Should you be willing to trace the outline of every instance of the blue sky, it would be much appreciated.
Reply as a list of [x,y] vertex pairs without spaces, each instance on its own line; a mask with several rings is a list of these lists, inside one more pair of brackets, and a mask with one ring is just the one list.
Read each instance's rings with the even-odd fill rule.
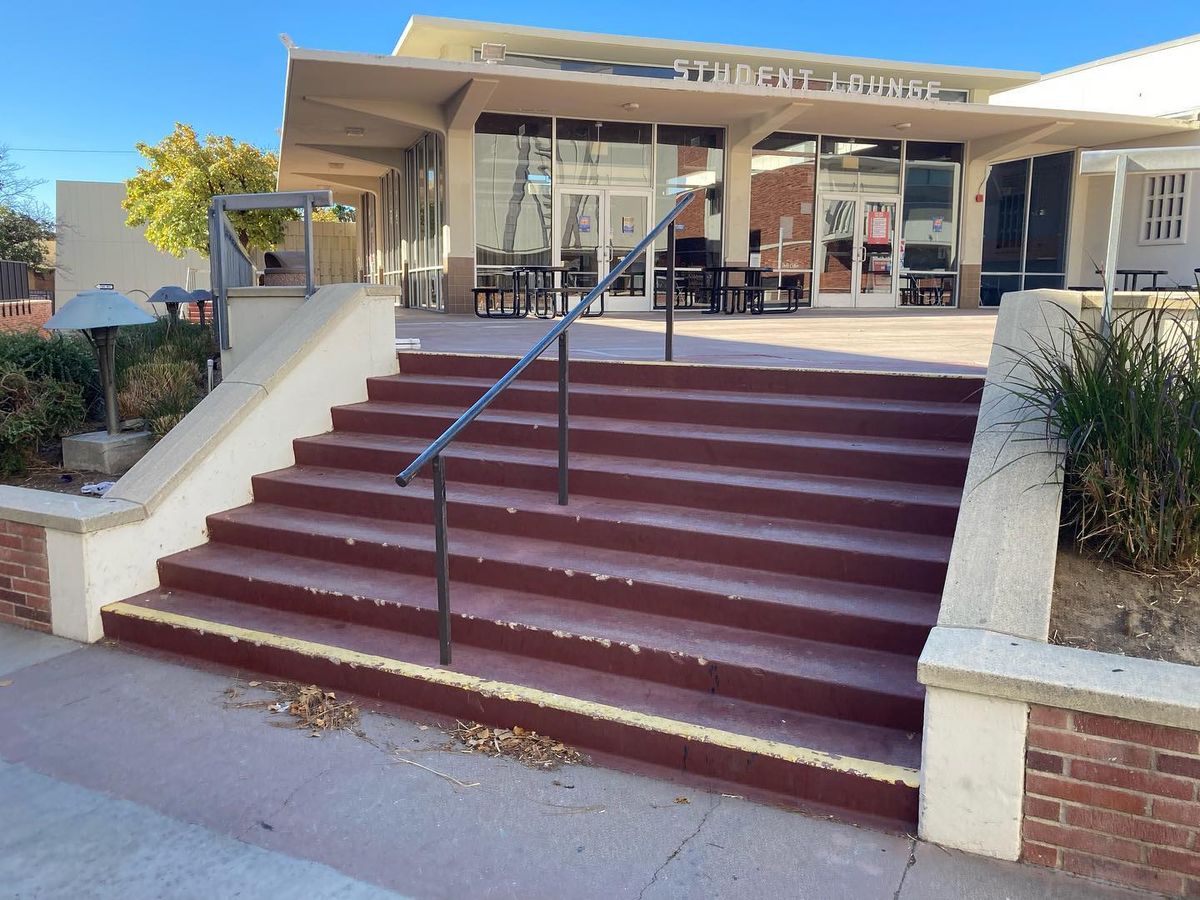
[[504,4],[457,0],[419,6],[371,0],[332,2],[125,2],[110,0],[46,4],[22,0],[8,0],[4,14],[5,48],[0,58],[0,138],[30,177],[45,179],[38,198],[53,207],[55,179],[121,180],[133,174],[140,158],[129,151],[138,139],[154,143],[182,119],[203,132],[227,133],[265,147],[277,148],[286,54],[276,35],[286,31],[302,47],[389,52],[410,14],[439,15],[554,27],[976,66],[1050,71],[1200,31],[1200,4],[1195,0],[1165,0],[1141,4],[1103,0],[1010,0],[1004,3],[869,2],[855,6],[839,2],[697,0],[689,3],[604,0],[593,2]]

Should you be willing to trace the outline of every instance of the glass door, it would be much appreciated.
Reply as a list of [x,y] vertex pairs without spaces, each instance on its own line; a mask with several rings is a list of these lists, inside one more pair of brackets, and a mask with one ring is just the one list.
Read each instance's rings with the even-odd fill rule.
[[557,241],[556,253],[559,264],[571,270],[570,277],[574,286],[594,286],[601,276],[602,227],[601,223],[602,191],[583,189],[565,189],[559,192],[556,206],[558,226],[555,230]]
[[[563,186],[557,193],[556,209],[558,216],[555,251],[559,264],[572,270],[569,276],[575,286],[585,287],[594,286],[644,238],[650,226],[651,192],[633,189]],[[605,309],[620,311],[648,311],[651,305],[647,273],[647,258],[645,253],[630,265],[606,294]]]
[[820,208],[817,271],[817,305],[831,307],[894,307],[897,299],[896,266],[896,200],[866,197],[859,195],[834,196],[826,195],[821,198]]
[[[607,197],[606,212],[608,243],[605,272],[611,271],[646,235],[650,227],[649,218],[652,198],[648,192],[630,192],[610,189],[606,193]],[[619,277],[606,298],[606,307],[613,310],[642,311],[650,308],[647,280],[647,258],[644,252]]]
[[859,252],[859,273],[855,306],[860,307],[895,307],[897,303],[896,274],[896,222],[897,202],[892,200],[861,198],[861,244]]
[[853,196],[841,197],[824,196],[820,205],[817,271],[817,306],[850,307],[855,305],[855,288],[857,281],[859,247],[857,240],[858,198]]

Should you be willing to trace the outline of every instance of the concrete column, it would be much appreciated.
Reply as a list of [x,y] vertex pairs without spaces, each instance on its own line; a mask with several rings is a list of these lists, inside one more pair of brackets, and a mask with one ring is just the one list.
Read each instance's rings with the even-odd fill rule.
[[749,261],[749,244],[752,142],[747,139],[735,144],[731,143],[727,150],[722,214],[723,228],[723,251],[726,265],[747,265]]
[[468,125],[449,128],[445,142],[445,217],[443,254],[444,258],[446,313],[467,313],[473,310],[472,289],[475,283],[474,160],[474,119]]
[[977,308],[980,304],[980,280],[985,202],[975,200],[986,192],[987,160],[971,157],[969,144],[967,150],[967,160],[964,166],[962,225],[959,256],[960,266],[959,308]]
[[919,836],[925,841],[1005,860],[1017,860],[1020,853],[1025,770],[1025,752],[1028,711],[1027,703],[933,687],[927,688],[922,752]]

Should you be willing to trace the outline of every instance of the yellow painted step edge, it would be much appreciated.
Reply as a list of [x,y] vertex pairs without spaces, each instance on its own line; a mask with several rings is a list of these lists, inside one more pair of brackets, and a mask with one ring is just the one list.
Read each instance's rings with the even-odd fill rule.
[[856,775],[875,781],[900,784],[913,788],[919,787],[919,771],[911,768],[834,754],[771,740],[738,734],[523,686],[363,653],[340,647],[215,622],[124,602],[116,602],[105,607],[106,612],[178,628],[183,628],[318,658],[330,659],[338,664],[375,669],[405,677],[479,693],[484,696],[533,704],[650,731],[669,734],[688,740]]

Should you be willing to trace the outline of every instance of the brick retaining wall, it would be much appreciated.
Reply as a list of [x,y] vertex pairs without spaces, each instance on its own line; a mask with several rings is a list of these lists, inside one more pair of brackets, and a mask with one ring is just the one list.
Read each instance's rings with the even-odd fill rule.
[[1200,897],[1200,733],[1191,731],[1036,705],[1030,711],[1027,747],[1022,852],[1023,861],[1169,895]]
[[0,622],[7,622],[49,632],[51,622],[48,560],[46,549],[46,535],[43,527],[0,519]]
[[40,328],[52,314],[52,301],[46,300],[28,300],[6,301],[0,302],[0,332],[10,332],[26,330],[32,328]]

